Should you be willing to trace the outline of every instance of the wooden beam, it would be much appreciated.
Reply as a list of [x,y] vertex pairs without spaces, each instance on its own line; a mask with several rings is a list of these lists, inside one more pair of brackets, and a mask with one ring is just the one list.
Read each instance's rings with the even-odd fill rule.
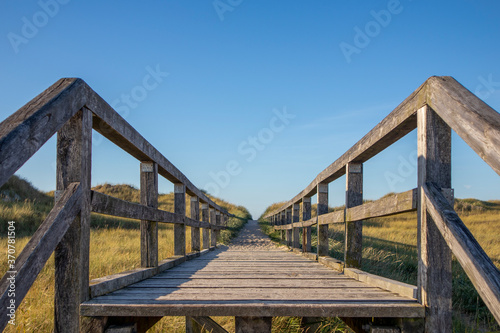
[[425,197],[427,209],[440,232],[443,237],[485,303],[499,324],[500,324],[500,272],[478,243],[472,234],[462,221],[437,187],[433,183],[428,183],[423,186],[423,192]]
[[[362,228],[363,224],[362,221],[348,222],[345,224],[345,248],[344,257],[345,267],[361,268],[362,256]],[[346,209],[353,207],[358,206],[363,204],[363,163],[348,163],[346,166],[346,197],[345,205]]]
[[345,223],[345,214],[344,210],[340,210],[342,211],[336,211],[332,212],[319,216],[318,217],[318,223],[321,225],[336,224],[341,223]]
[[[174,184],[174,210],[177,215],[185,216],[186,212],[186,187],[182,183]],[[184,224],[174,224],[174,255],[178,255],[183,256],[186,254],[186,245],[185,228]]]
[[[14,266],[9,269],[0,281],[0,331],[4,330],[9,319],[8,314],[10,314],[11,300],[15,299],[14,310],[19,306],[47,261],[71,225],[81,209],[81,203],[83,192],[82,186],[78,183],[73,183],[68,186],[45,219],[17,258]],[[10,287],[12,278],[15,278],[15,298],[8,296],[13,292]]]
[[81,88],[85,84],[83,80],[74,78],[68,78],[59,80],[6,119],[0,123],[0,165],[0,187],[46,142],[70,119],[85,105],[86,97]]
[[492,168],[496,173],[500,175],[500,114],[489,106],[451,77],[445,76],[443,77],[433,77],[428,80],[429,87],[427,97],[427,104]]
[[79,332],[79,304],[88,300],[90,229],[90,203],[92,131],[92,119],[91,112],[85,108],[79,111],[57,132],[57,154],[56,191],[64,191],[72,182],[79,182],[82,189],[82,198],[80,212],[54,251],[55,265],[55,289],[54,332]]
[[318,256],[328,256],[329,254],[328,225],[323,224],[319,224],[319,216],[323,215],[328,213],[328,184],[318,184],[317,189],[317,212],[318,218],[317,235],[318,243],[317,248]]
[[406,212],[416,211],[418,200],[418,189],[414,189],[405,192],[388,195],[378,200],[354,207],[346,209],[346,221],[350,222],[355,221],[359,221],[371,218],[389,216]]
[[416,286],[411,285],[379,276],[365,272],[359,269],[351,268],[344,268],[343,270],[345,275],[353,278],[359,281],[364,282],[372,286],[384,289],[395,293],[399,295],[407,297],[416,299],[418,295],[418,290]]
[[[158,168],[157,163],[151,162],[141,162],[140,167],[140,200],[142,205],[156,209],[158,206]],[[158,225],[156,221],[150,221],[142,219],[140,223],[141,233],[141,267],[156,267],[158,264]]]
[[418,243],[419,265],[418,276],[419,300],[426,308],[425,332],[452,332],[452,257],[451,252],[435,223],[428,211],[426,202],[422,199],[424,195],[422,188],[427,182],[432,182],[441,188],[446,189],[451,188],[451,129],[430,107],[425,106],[418,110],[418,179],[419,193],[418,232]]
[[92,191],[92,211],[97,213],[133,219],[145,219],[158,222],[166,223],[183,224],[187,226],[194,227],[205,228],[224,229],[224,226],[213,226],[206,222],[196,221],[185,216],[149,207],[139,204],[126,201],[94,191]]

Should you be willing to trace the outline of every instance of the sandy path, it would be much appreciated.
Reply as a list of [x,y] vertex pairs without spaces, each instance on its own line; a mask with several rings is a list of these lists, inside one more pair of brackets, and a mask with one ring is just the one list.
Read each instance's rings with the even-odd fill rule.
[[277,246],[271,241],[269,237],[262,232],[259,226],[257,221],[253,220],[249,220],[243,229],[242,229],[237,237],[233,239],[229,246],[229,250],[236,250],[240,251],[243,250],[266,251],[273,250],[279,250]]

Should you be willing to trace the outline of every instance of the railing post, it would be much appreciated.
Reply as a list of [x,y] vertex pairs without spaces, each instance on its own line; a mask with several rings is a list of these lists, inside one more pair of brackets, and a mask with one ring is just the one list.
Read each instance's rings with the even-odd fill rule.
[[[191,246],[192,252],[199,252],[200,250],[200,228],[196,227],[191,227]],[[200,220],[199,205],[199,199],[197,196],[193,196],[192,198],[191,196],[190,207],[190,211],[191,219],[198,221]]]
[[[141,204],[154,208],[158,208],[158,167],[157,163],[151,162],[141,162],[140,167],[140,200]],[[156,267],[158,264],[158,223],[156,222],[141,220],[140,230],[141,228],[141,267]]]
[[[210,229],[208,228],[203,228],[202,232],[203,244],[203,249],[209,249],[210,247]],[[208,203],[202,203],[202,221],[205,222],[209,223],[209,207]]]
[[[221,212],[218,210],[216,210],[216,223],[214,223],[218,226],[221,226]],[[219,238],[220,233],[220,229],[217,229],[215,233],[216,235],[215,239]]]
[[[292,222],[292,206],[286,208],[285,212],[286,216],[286,223],[288,228]],[[286,244],[288,247],[292,247],[292,229],[286,229]]]
[[[345,267],[361,268],[362,256],[362,231],[363,221],[357,221],[355,222],[346,222],[345,227],[345,251],[344,255]],[[346,209],[363,204],[363,163],[348,163],[346,166]]]
[[432,182],[439,187],[447,189],[451,188],[451,129],[429,106],[423,106],[417,113],[418,121],[418,187],[419,191],[418,226],[418,246],[419,260],[418,275],[419,301],[426,307],[425,332],[452,332],[452,258],[450,250],[427,210],[423,194],[422,185],[428,182]]
[[[179,256],[185,256],[186,252],[185,224],[174,224],[174,255]],[[184,216],[186,215],[186,200],[185,196],[186,192],[185,185],[181,183],[176,183],[178,184],[174,184],[174,213]]]
[[[300,228],[298,227],[293,227],[293,248],[300,249],[300,236],[299,231],[300,233]],[[299,222],[300,205],[298,204],[293,204],[292,221],[292,223]]]
[[[310,226],[303,228],[303,241],[302,239],[303,245],[303,252],[311,252],[311,226]],[[307,221],[307,220],[311,219],[311,198],[309,197],[305,197],[303,198],[302,199],[302,208],[303,218],[302,216],[303,221]]]
[[[210,215],[209,213],[210,219],[210,224],[212,225],[216,225],[216,217],[215,208],[210,207]],[[217,235],[216,231],[215,229],[211,229],[211,247],[216,247]]]
[[[320,225],[318,217],[317,232],[318,236],[318,243],[317,248],[318,256],[329,256],[328,230],[328,225]],[[328,213],[328,184],[317,184],[317,216]]]
[[[286,223],[286,214],[284,209],[280,214],[281,215],[280,224],[281,225],[285,225]],[[286,231],[285,229],[281,229],[281,239],[284,243],[286,240]]]
[[57,164],[56,187],[57,193],[66,189],[71,182],[79,182],[83,189],[83,195],[81,205],[81,211],[68,230],[55,250],[55,285],[54,332],[80,332],[80,322],[79,309],[80,303],[89,299],[89,258],[90,224],[91,149],[92,143],[92,113],[85,107],[72,117],[59,131],[57,135]]

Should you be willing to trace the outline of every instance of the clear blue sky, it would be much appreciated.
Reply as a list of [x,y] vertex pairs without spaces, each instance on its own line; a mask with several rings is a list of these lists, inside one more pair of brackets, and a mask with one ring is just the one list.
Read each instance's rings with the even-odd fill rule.
[[[0,1],[0,120],[4,119],[61,77],[80,77],[124,116],[138,131],[173,163],[196,185],[232,202],[246,206],[256,218],[270,203],[289,199],[302,190],[316,175],[348,149],[431,75],[450,75],[481,97],[496,110],[500,110],[500,3],[496,1],[426,1],[422,0],[380,1],[279,1],[245,0],[189,1],[185,0],[117,1],[42,0],[42,1]],[[408,137],[365,164],[365,199],[375,199],[391,191],[404,191],[416,186],[415,166],[416,135],[413,131]],[[455,135],[453,141],[453,184],[458,198],[500,199],[500,178]],[[139,184],[139,163],[95,134],[93,156],[93,185],[105,182]],[[51,139],[18,173],[44,191],[55,187],[55,140]],[[344,201],[344,178],[330,184],[330,204],[337,205]],[[169,192],[173,187],[166,181],[160,181],[160,191]],[[233,174],[223,178],[221,171]]]

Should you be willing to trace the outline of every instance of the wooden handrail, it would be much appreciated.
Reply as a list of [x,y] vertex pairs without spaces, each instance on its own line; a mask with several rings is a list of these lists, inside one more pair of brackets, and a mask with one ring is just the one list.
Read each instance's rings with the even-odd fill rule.
[[207,222],[197,221],[186,216],[170,212],[123,200],[95,191],[92,191],[91,208],[93,212],[108,215],[126,218],[152,221],[165,223],[182,224],[192,227],[213,229],[215,230],[226,229],[226,226],[214,225]]
[[14,269],[10,269],[3,277],[0,282],[0,332],[6,327],[9,317],[7,316],[9,303],[11,298],[9,294],[10,278],[14,277],[15,281],[15,309],[19,306],[34,282],[36,278],[80,211],[81,208],[82,188],[79,183],[72,183],[67,188],[38,229],[24,248],[16,261]]

